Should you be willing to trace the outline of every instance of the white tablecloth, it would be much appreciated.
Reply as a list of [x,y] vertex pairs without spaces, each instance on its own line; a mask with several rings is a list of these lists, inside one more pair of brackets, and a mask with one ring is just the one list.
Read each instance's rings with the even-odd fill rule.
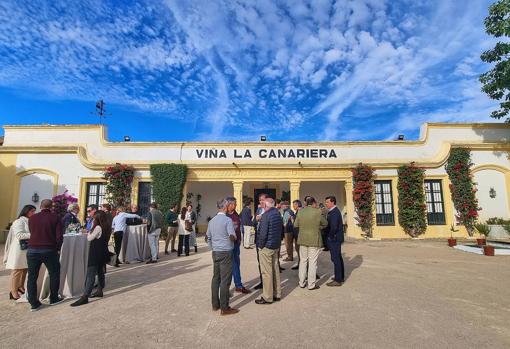
[[121,252],[119,257],[122,262],[126,262],[130,263],[136,261],[142,262],[150,258],[151,254],[148,240],[147,225],[143,223],[142,225],[128,226],[125,231],[123,237]]
[[[74,236],[64,236],[64,239],[60,255],[60,262],[61,266],[60,271],[60,281],[59,294],[65,298],[75,298],[81,296],[84,290],[87,269],[89,246],[86,235],[78,235]],[[49,273],[46,271],[43,281],[40,299],[46,299],[49,295]]]

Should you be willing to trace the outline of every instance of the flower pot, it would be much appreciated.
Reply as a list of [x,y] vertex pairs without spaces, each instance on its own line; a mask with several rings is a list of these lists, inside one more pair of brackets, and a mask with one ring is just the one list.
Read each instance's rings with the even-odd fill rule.
[[448,241],[448,245],[451,247],[457,246],[455,245],[457,244],[456,239],[453,238],[449,238]]
[[484,238],[477,238],[477,244],[480,246],[486,245],[486,239]]
[[484,255],[489,256],[494,256],[494,246],[488,245],[484,245],[483,247]]

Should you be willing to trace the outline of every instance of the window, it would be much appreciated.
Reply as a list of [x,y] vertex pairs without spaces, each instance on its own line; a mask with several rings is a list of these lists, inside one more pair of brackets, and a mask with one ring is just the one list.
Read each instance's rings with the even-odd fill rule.
[[376,215],[376,225],[395,225],[393,206],[392,190],[391,185],[391,179],[386,181],[375,181],[375,193]]
[[427,219],[429,225],[446,225],[443,198],[441,180],[425,180],[424,183],[425,187],[425,191],[427,210]]
[[86,206],[93,204],[97,205],[98,207],[102,205],[104,200],[105,192],[105,183],[89,183],[91,182],[87,183]]
[[138,201],[137,203],[140,215],[145,216],[149,211],[149,207],[151,203],[152,201],[153,203],[152,187],[151,182],[139,182],[138,185]]

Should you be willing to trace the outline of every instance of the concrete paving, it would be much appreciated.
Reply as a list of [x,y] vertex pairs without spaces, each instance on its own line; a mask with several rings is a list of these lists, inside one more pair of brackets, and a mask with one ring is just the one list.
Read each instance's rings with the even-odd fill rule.
[[[509,304],[510,276],[510,257],[487,257],[463,252],[447,247],[446,242],[426,241],[375,241],[343,244],[348,279],[342,287],[332,288],[324,286],[333,272],[328,253],[323,252],[320,257],[321,289],[310,291],[297,287],[297,271],[290,270],[291,262],[281,263],[287,269],[282,274],[283,300],[272,305],[256,305],[253,300],[260,296],[260,291],[247,295],[236,294],[230,303],[241,310],[237,315],[222,317],[211,309],[210,298],[211,256],[206,245],[202,243],[198,253],[188,257],[162,256],[160,262],[152,265],[138,264],[124,265],[118,269],[108,268],[106,297],[77,308],[70,308],[70,301],[30,314],[28,304],[16,304],[8,300],[9,271],[0,268],[0,348],[36,347],[41,348],[117,348],[344,348],[510,348],[510,308]],[[255,251],[242,249],[241,256],[243,278],[248,286],[253,286],[258,279]]]

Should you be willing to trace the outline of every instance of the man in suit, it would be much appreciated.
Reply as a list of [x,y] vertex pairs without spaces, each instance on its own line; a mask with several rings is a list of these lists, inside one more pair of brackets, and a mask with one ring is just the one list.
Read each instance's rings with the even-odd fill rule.
[[302,289],[306,287],[306,278],[308,274],[308,290],[317,290],[319,287],[316,283],[317,261],[323,245],[322,241],[321,230],[327,226],[327,222],[326,218],[322,213],[320,209],[316,208],[316,200],[312,197],[307,197],[306,202],[306,207],[300,210],[295,220],[294,227],[299,228],[298,242],[300,250],[299,275],[299,285]]
[[259,223],[257,246],[259,250],[260,260],[260,266],[262,274],[263,293],[260,299],[255,300],[255,304],[270,304],[281,299],[281,291],[278,258],[278,254],[281,244],[281,238],[283,230],[283,221],[279,211],[275,206],[275,201],[271,198],[265,198],[265,211]]
[[334,265],[334,277],[332,281],[326,284],[328,286],[333,287],[342,285],[344,281],[344,265],[341,253],[341,245],[344,240],[344,230],[343,226],[342,215],[336,204],[336,198],[333,196],[328,196],[325,201],[326,206],[328,210],[327,216],[328,226],[323,231],[324,236],[326,236],[328,247],[331,255],[331,259]]

